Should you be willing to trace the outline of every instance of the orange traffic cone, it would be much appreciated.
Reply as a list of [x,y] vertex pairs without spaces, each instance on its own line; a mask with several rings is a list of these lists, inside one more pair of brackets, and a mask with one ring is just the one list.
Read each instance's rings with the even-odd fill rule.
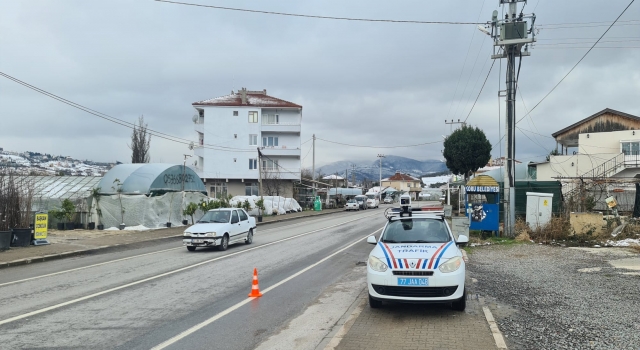
[[260,297],[263,295],[262,294],[259,289],[258,283],[258,279],[257,270],[258,269],[254,268],[252,286],[251,293],[248,294],[249,297]]

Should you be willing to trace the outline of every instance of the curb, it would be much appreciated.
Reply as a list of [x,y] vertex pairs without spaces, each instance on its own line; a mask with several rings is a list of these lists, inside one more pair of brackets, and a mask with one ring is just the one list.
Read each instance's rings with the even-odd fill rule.
[[[98,252],[117,247],[130,245],[147,242],[156,241],[167,239],[173,239],[183,237],[182,235],[175,235],[129,243],[123,243],[111,245],[100,246],[92,248],[42,256],[38,256],[5,262],[0,263],[0,270],[5,268],[30,264],[35,263],[72,257],[86,254]],[[335,211],[312,215],[285,218],[266,222],[256,223],[256,225],[263,225],[311,217],[343,212],[341,211]]]

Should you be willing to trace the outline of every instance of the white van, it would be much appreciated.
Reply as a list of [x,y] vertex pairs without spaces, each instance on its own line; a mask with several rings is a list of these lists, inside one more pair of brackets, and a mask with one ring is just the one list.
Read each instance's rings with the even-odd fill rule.
[[367,200],[367,207],[370,208],[378,208],[379,206],[379,198],[378,194],[374,193],[368,193],[366,194]]

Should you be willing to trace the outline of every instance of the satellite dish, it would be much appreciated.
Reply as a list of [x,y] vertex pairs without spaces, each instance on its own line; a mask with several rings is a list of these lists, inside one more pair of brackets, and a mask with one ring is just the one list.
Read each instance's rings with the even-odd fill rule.
[[195,143],[191,142],[190,143],[188,146],[189,150],[193,150],[194,148],[194,144]]
[[193,115],[192,120],[195,124],[198,120],[199,118],[199,117],[198,115]]

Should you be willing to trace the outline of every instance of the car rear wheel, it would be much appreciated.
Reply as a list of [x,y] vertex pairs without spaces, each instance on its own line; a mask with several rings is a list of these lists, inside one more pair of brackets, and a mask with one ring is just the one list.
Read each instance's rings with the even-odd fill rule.
[[218,245],[218,249],[219,251],[223,251],[227,250],[228,246],[229,238],[227,234],[226,234],[222,237],[219,247]]
[[245,241],[245,244],[251,244],[253,240],[253,231],[254,230],[250,229],[247,235],[247,237]]
[[190,251],[195,251],[196,249],[196,247],[194,246],[187,246],[187,250]]
[[378,308],[382,307],[382,301],[374,299],[370,294],[369,296],[369,306],[372,308]]
[[460,311],[464,311],[466,307],[466,289],[465,289],[461,298],[453,302],[452,302],[451,306],[453,310]]

